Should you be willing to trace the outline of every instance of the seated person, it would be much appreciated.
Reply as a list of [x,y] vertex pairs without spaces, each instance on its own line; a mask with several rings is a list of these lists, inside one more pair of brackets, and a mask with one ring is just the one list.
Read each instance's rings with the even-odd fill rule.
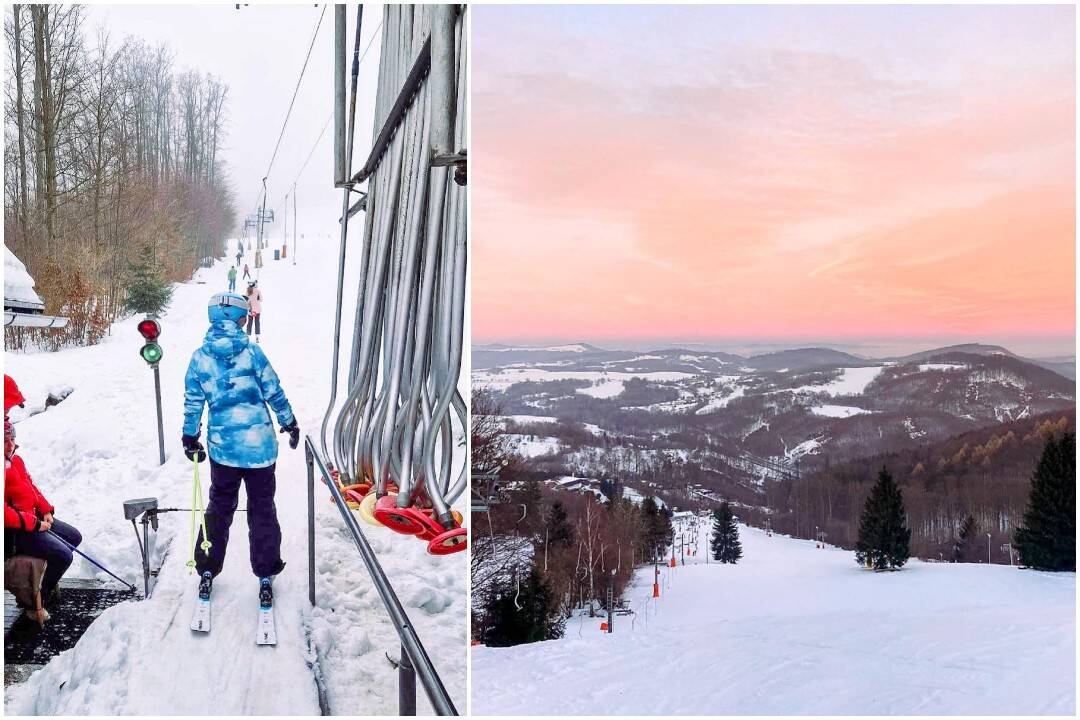
[[44,559],[47,564],[41,587],[42,600],[47,606],[54,605],[58,599],[57,585],[73,560],[72,550],[60,538],[75,546],[81,544],[82,536],[76,528],[54,517],[55,509],[35,486],[21,458],[16,454],[15,431],[12,422],[5,420],[4,434],[5,475],[4,494],[5,558],[14,555],[27,555]]

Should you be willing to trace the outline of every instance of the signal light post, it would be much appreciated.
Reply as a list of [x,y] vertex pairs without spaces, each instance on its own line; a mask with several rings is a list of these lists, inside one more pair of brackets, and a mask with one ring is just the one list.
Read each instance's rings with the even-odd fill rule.
[[137,329],[144,339],[144,344],[139,353],[143,360],[149,364],[154,373],[155,394],[159,448],[159,460],[161,465],[165,465],[165,458],[159,363],[163,356],[163,352],[157,340],[161,332],[161,327],[159,322],[150,316],[138,323]]

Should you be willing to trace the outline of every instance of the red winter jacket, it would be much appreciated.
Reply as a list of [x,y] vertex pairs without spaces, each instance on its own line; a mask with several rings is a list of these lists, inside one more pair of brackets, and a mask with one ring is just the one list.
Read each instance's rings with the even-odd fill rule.
[[17,455],[12,455],[5,463],[5,473],[4,492],[5,496],[4,517],[4,527],[36,532],[39,524],[39,518],[47,513],[53,513],[55,509],[46,499],[36,487],[27,471],[23,460]]
[[5,402],[4,413],[6,417],[10,408],[16,405],[23,406],[25,399],[14,380],[9,376],[5,374],[4,379],[5,383],[4,392],[4,398]]

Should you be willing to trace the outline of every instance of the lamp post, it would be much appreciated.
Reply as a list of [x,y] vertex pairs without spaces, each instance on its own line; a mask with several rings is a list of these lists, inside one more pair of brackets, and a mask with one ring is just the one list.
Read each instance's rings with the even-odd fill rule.
[[992,563],[991,562],[991,534],[987,532],[988,550],[988,564]]

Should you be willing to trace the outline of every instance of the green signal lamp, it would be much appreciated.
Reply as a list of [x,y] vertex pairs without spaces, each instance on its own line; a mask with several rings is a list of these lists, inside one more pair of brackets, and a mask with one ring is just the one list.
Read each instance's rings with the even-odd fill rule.
[[162,347],[155,342],[147,342],[140,350],[140,355],[144,361],[151,365],[159,362],[163,355]]

